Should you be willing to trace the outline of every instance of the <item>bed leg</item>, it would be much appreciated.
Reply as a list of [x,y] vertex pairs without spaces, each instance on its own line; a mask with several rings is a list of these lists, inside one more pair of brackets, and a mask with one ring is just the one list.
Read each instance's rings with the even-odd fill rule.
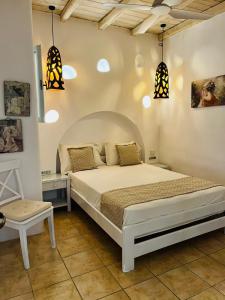
[[134,240],[133,236],[129,235],[129,232],[125,230],[123,230],[123,238],[122,257],[122,271],[124,272],[128,272],[134,270]]

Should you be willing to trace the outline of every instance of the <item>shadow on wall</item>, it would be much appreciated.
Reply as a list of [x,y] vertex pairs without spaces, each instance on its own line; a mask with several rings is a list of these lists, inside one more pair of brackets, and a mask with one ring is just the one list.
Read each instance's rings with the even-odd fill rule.
[[75,122],[65,133],[62,137],[60,141],[61,144],[70,144],[93,143],[116,142],[124,142],[128,141],[133,140],[140,144],[143,150],[142,154],[144,158],[144,144],[142,136],[138,128],[130,119],[123,115],[119,113],[108,111],[102,111],[100,112],[96,112],[88,115]]

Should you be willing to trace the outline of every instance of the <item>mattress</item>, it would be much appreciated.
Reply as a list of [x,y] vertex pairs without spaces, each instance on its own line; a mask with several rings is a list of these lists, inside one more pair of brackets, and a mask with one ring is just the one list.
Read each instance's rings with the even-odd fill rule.
[[[100,210],[101,197],[103,193],[117,189],[166,181],[187,177],[185,175],[167,170],[147,164],[141,164],[139,165],[121,167],[117,165],[115,166],[102,166],[97,169],[78,172],[70,174],[71,180],[71,188],[78,193],[96,209]],[[187,194],[134,205],[128,207],[124,209],[123,225],[132,225],[151,220],[158,219],[171,215],[175,215],[183,212],[186,213],[204,207],[209,206],[209,215],[211,214],[210,207],[216,204],[224,202],[224,211],[225,209],[225,187],[218,186],[209,189]]]

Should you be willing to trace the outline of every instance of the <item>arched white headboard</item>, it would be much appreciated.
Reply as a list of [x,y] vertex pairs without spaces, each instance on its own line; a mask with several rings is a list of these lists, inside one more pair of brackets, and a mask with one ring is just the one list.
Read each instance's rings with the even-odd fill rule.
[[140,132],[138,128],[130,119],[123,115],[119,113],[108,111],[102,111],[90,114],[84,117],[77,121],[65,132],[60,141],[61,144],[72,144],[93,143],[116,142],[124,142],[132,140],[136,141],[142,148],[142,153],[144,158],[144,145],[142,137]]

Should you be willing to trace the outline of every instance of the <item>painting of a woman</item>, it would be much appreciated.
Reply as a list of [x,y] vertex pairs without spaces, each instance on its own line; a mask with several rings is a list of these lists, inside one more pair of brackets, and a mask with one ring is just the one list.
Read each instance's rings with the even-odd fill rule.
[[201,108],[215,106],[225,105],[225,75],[223,76],[219,76],[211,79],[194,81],[192,84],[192,108]]

